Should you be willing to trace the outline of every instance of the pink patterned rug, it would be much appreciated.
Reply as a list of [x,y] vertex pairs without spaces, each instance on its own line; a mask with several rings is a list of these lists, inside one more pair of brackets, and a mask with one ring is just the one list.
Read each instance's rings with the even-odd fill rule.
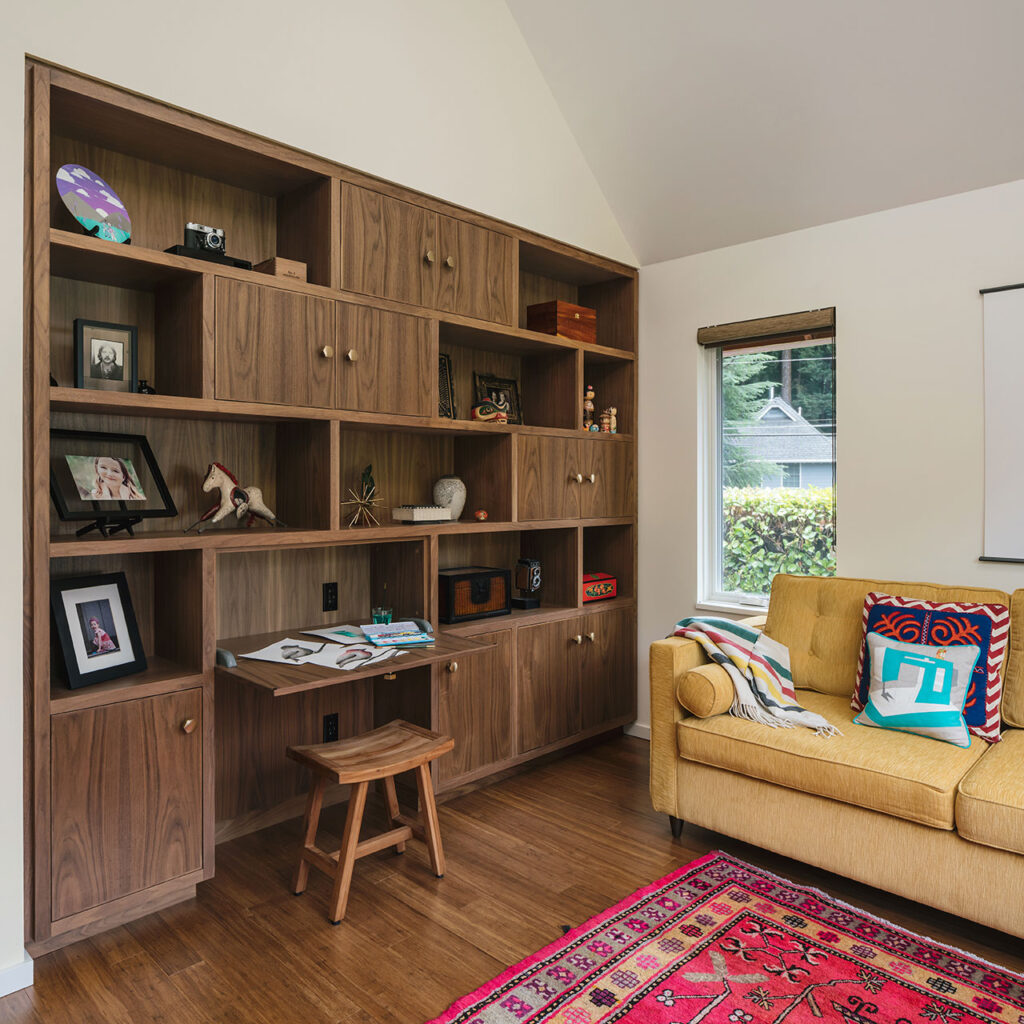
[[460,1000],[430,1024],[596,1024],[621,1020],[633,1024],[972,1024],[1024,1024],[1024,977],[914,934],[838,902],[813,889],[798,886],[716,851],[687,865],[620,902]]

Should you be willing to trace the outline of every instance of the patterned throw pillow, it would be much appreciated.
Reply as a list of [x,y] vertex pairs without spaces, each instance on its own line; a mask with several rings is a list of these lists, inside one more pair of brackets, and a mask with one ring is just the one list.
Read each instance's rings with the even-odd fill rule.
[[918,734],[968,748],[972,740],[963,716],[963,709],[972,675],[982,652],[978,645],[959,645],[943,647],[896,642],[873,632],[867,635],[868,656],[867,663],[870,685],[866,707],[853,721],[857,724]]
[[898,641],[933,646],[977,645],[982,651],[975,666],[964,709],[964,718],[970,732],[990,742],[999,741],[1000,727],[1001,671],[1009,636],[1009,609],[1004,605],[955,602],[932,602],[871,592],[866,596],[863,610],[864,640],[861,648],[856,684],[851,704],[855,711],[863,709],[867,700],[870,683],[866,658],[867,635],[870,631]]

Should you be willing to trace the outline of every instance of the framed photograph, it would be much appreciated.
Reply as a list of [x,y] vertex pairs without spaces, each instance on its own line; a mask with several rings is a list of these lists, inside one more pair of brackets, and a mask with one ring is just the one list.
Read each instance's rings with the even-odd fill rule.
[[80,388],[135,393],[138,385],[137,350],[138,334],[136,326],[78,319],[74,319],[75,387]]
[[440,352],[439,357],[439,416],[443,418],[456,419],[456,413],[451,356]]
[[177,516],[177,510],[146,436],[53,428],[50,433],[50,459],[51,495],[61,521],[92,521],[79,534],[98,528],[105,537],[124,528],[131,534],[131,527],[147,518]]
[[488,374],[482,374],[474,372],[474,380],[477,403],[489,400],[507,415],[509,424],[523,424],[519,392],[519,385],[517,380],[498,377]]
[[142,647],[125,575],[118,573],[51,580],[51,607],[68,685],[72,689],[144,671],[148,665]]

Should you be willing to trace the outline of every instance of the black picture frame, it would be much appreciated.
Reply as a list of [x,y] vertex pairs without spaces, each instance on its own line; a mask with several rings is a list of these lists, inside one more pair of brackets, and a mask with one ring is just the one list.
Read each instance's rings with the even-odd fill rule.
[[69,688],[74,689],[145,671],[147,666],[125,573],[114,573],[52,579],[50,587],[52,613],[56,636],[62,655],[65,679]]
[[[138,330],[135,325],[121,324],[76,318],[73,325],[74,339],[75,387],[82,389],[135,393],[138,387]],[[100,361],[94,354],[110,352],[113,362]],[[117,355],[122,358],[118,364]],[[90,369],[86,373],[87,362]],[[88,346],[88,358],[85,351]]]
[[[148,518],[173,518],[179,513],[145,435],[53,428],[50,432],[50,474],[51,496],[61,522],[87,522],[78,532],[79,537],[95,529],[105,537],[123,530],[133,536],[133,526]],[[83,476],[85,467],[90,460],[96,463],[102,460],[119,462],[124,491],[133,492],[143,497],[93,497]]]
[[[517,379],[497,377],[491,374],[474,372],[474,383],[477,402],[494,401],[492,395],[507,395],[507,406],[508,424],[523,424],[519,388],[519,383]],[[500,401],[495,404],[501,405]]]
[[445,353],[439,353],[439,417],[451,419],[456,419],[456,407],[454,391],[452,364],[450,355]]

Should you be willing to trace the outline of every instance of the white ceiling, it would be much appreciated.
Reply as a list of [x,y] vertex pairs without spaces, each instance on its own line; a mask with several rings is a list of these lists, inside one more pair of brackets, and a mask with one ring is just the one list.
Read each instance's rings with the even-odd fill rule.
[[641,265],[1017,179],[1024,175],[1024,0],[507,0],[509,7],[638,258]]

